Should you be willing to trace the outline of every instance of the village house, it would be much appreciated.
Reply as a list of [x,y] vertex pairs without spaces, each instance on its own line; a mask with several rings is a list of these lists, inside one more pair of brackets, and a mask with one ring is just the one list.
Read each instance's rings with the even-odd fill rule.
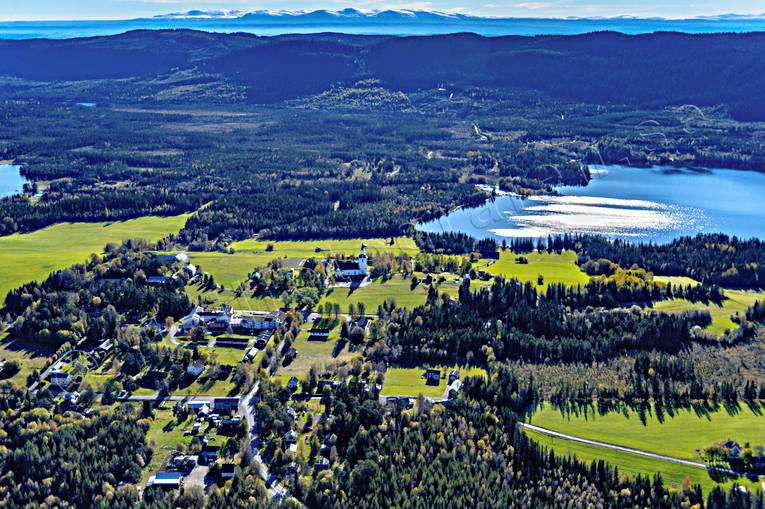
[[331,329],[327,328],[313,328],[309,330],[309,340],[328,340],[331,330]]
[[158,472],[157,474],[150,477],[146,485],[147,488],[154,486],[163,489],[176,489],[180,487],[182,482],[182,474],[178,472]]
[[220,469],[220,479],[229,479],[234,477],[235,473],[236,465],[233,463],[222,463]]
[[432,384],[439,385],[441,376],[441,371],[437,369],[427,369],[424,375],[427,384]]
[[365,252],[366,245],[362,244],[360,253],[356,261],[348,260],[335,260],[334,264],[335,268],[335,278],[353,278],[367,275],[367,268],[368,258]]
[[285,435],[284,439],[287,444],[297,443],[298,436],[297,432],[293,430],[289,430]]
[[171,459],[166,468],[185,472],[191,471],[197,464],[198,460],[198,456],[194,455],[180,455]]
[[295,391],[298,389],[299,385],[299,380],[297,377],[293,376],[288,380],[287,387],[290,391]]
[[214,462],[217,458],[220,447],[216,445],[204,444],[201,451],[199,455],[200,464]]
[[229,413],[238,409],[239,405],[239,398],[235,397],[218,397],[213,399],[213,407],[214,411],[224,413]]
[[283,324],[286,317],[285,313],[278,311],[273,311],[267,314],[240,314],[231,320],[230,324],[233,330],[238,330],[246,332],[269,330],[274,330],[278,328]]
[[192,363],[188,366],[187,371],[188,374],[195,377],[199,376],[203,372],[205,368],[205,364],[201,360],[197,359]]
[[110,339],[106,339],[100,343],[96,349],[98,351],[100,351],[106,353],[110,352],[113,348],[113,341]]
[[49,374],[49,382],[51,385],[55,385],[63,389],[67,387],[71,383],[72,379],[72,374],[58,371],[54,371]]
[[368,325],[370,320],[366,317],[362,316],[354,320],[350,323],[350,329],[357,327],[361,328],[361,329],[366,331]]
[[297,412],[291,407],[287,405],[284,409],[284,411],[290,418],[293,421],[297,420],[298,416]]
[[269,330],[266,330],[259,333],[256,338],[254,344],[255,347],[262,350],[266,347],[269,340],[273,332]]
[[316,472],[318,472],[329,469],[330,463],[330,461],[326,458],[322,458],[316,462],[314,466],[315,473]]
[[174,277],[170,276],[150,276],[146,278],[146,283],[151,285],[166,284],[173,281]]
[[454,369],[449,374],[448,383],[451,384],[456,380],[459,380],[460,376],[460,374],[458,370]]
[[225,419],[220,422],[217,427],[218,431],[222,433],[232,433],[236,431],[239,427],[241,422],[241,416],[237,415],[230,419]]
[[186,408],[191,412],[196,412],[198,416],[208,415],[210,411],[210,406],[208,402],[204,400],[191,400],[186,403]]
[[294,348],[290,348],[285,355],[285,362],[289,363],[293,361],[296,357],[298,355],[298,351]]

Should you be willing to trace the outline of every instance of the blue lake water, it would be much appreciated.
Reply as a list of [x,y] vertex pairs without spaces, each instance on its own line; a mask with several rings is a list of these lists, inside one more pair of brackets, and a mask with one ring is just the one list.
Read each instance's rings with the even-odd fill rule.
[[479,208],[457,210],[439,219],[419,226],[420,231],[457,231],[467,233],[477,238],[539,237],[569,233],[588,233],[634,241],[667,242],[679,236],[701,233],[720,232],[745,238],[757,237],[765,240],[765,173],[729,170],[698,170],[656,167],[648,169],[619,166],[592,166],[593,180],[585,187],[565,186],[555,188],[562,196],[537,196],[524,199],[509,195],[501,196]]
[[23,184],[26,183],[26,179],[19,174],[20,165],[0,164],[0,198],[19,193],[22,191]]

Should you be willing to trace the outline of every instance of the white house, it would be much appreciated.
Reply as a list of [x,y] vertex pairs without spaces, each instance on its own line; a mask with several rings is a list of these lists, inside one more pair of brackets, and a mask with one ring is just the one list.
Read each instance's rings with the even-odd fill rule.
[[[271,313],[258,315],[252,314],[242,314],[237,316],[236,328],[245,329],[250,331],[259,330],[269,330],[279,328],[284,322],[286,315],[280,311],[272,311]],[[232,322],[232,328],[235,326]]]
[[188,260],[188,258],[187,254],[183,252],[179,252],[174,257],[175,262],[184,263]]
[[201,317],[196,313],[192,313],[187,319],[184,323],[178,326],[179,329],[184,331],[193,329],[201,324]]
[[187,372],[189,375],[196,376],[200,375],[205,369],[205,365],[202,361],[198,359],[189,365],[187,369]]
[[367,268],[368,258],[365,252],[366,245],[362,244],[360,253],[358,256],[357,261],[345,260],[337,260],[334,262],[335,268],[335,276],[339,278],[365,276],[367,275]]
[[189,277],[192,278],[196,275],[197,271],[197,267],[190,263],[184,268],[184,270]]
[[50,384],[58,386],[62,388],[66,388],[73,379],[70,373],[55,371],[49,374],[49,380]]

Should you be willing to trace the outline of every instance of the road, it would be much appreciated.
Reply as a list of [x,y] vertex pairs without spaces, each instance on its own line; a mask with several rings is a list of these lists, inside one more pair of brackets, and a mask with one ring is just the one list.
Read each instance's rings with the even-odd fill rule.
[[[259,453],[260,445],[256,415],[255,414],[257,402],[259,401],[258,394],[260,387],[259,381],[254,384],[252,389],[240,399],[239,409],[241,414],[245,417],[248,425],[250,445],[257,469],[261,478],[266,481],[268,497],[278,500],[284,498],[294,498],[278,481],[275,475],[271,474],[261,457]],[[281,352],[286,342],[282,341],[277,347],[276,352]]]
[[128,395],[124,397],[115,397],[115,400],[122,401],[188,401],[192,400],[197,401],[204,401],[210,403],[215,399],[223,396],[171,396],[167,395],[163,396],[156,394],[152,395]]
[[671,462],[723,473],[727,475],[738,476],[746,476],[746,473],[736,472],[731,470],[693,461],[673,457],[649,452],[640,450],[578,437],[561,433],[530,424],[518,422],[519,426],[526,429],[538,432],[554,437],[613,450]]

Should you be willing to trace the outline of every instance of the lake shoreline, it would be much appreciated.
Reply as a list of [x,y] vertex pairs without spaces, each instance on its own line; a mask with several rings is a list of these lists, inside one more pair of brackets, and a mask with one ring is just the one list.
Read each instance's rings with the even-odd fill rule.
[[[668,243],[677,237],[720,232],[745,238],[765,238],[765,226],[759,226],[765,210],[758,196],[765,194],[765,173],[746,170],[655,166],[642,168],[617,165],[593,165],[592,178],[586,186],[556,186],[554,193],[526,196],[505,192],[488,197],[484,205],[468,208],[462,207],[434,220],[419,224],[416,229],[427,232],[462,232],[477,238],[535,238],[567,234],[592,234],[633,243],[645,242]],[[481,189],[491,194],[492,186],[482,185]]]

